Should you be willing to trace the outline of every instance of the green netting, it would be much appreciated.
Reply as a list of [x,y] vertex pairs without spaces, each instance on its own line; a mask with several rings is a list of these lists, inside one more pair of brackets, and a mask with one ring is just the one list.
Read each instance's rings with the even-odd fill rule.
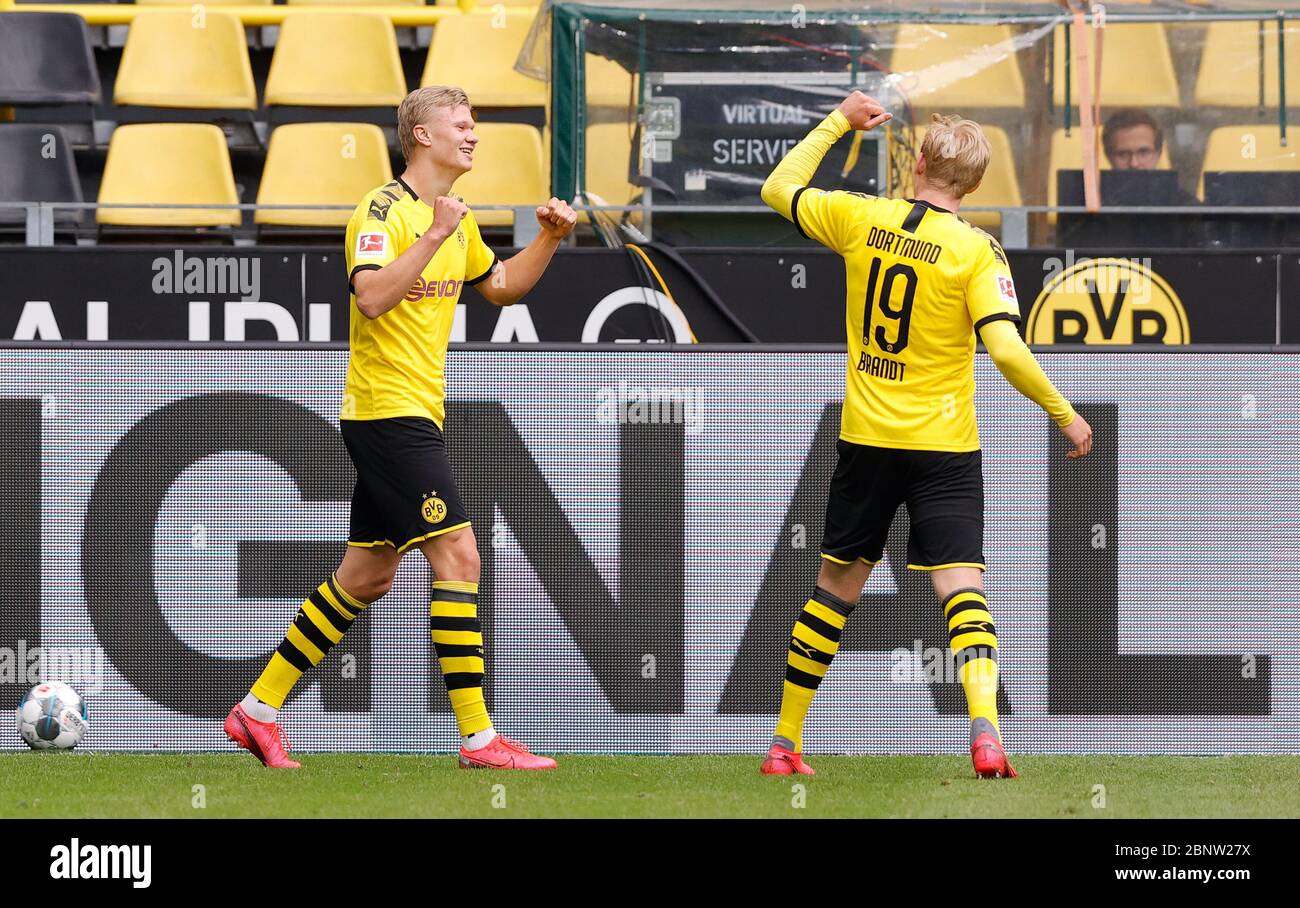
[[[850,2],[843,0],[806,0],[797,3],[786,0],[599,0],[595,2],[568,2],[564,0],[548,0],[548,5],[572,10],[588,18],[609,21],[634,19],[644,15],[658,19],[683,19],[695,21],[720,21],[791,22],[798,18],[832,21],[900,21],[909,19],[930,21],[993,20],[1007,21],[1058,16],[1065,12],[1060,2],[945,2],[941,0],[886,0],[872,3]],[[1226,0],[1129,2],[1113,0],[1103,3],[1075,3],[1076,8],[1104,7],[1108,14],[1121,17],[1203,19],[1226,15],[1274,15],[1280,10],[1295,12],[1298,5],[1257,0]]]
[[[660,0],[608,0],[598,3],[551,2],[544,5],[516,68],[552,83],[552,180],[560,194],[599,187],[598,200],[618,206],[649,193],[661,204],[756,202],[762,172],[855,86],[883,100],[896,116],[883,141],[841,149],[830,182],[856,189],[879,177],[872,191],[906,192],[923,129],[934,112],[977,118],[991,133],[997,167],[969,205],[1003,207],[1064,204],[1057,172],[1082,168],[1081,97],[1085,88],[1096,98],[1096,153],[1103,168],[1124,169],[1145,152],[1101,147],[1102,127],[1118,114],[1148,116],[1161,146],[1142,166],[1172,172],[1163,192],[1188,200],[1207,199],[1206,176],[1234,170],[1292,171],[1300,168],[1287,126],[1300,102],[1300,7],[1239,0],[1199,3],[1106,3],[1078,29],[1069,11],[1054,3],[842,2],[815,0],[803,3],[715,0],[702,4]],[[610,179],[623,156],[627,180]]]

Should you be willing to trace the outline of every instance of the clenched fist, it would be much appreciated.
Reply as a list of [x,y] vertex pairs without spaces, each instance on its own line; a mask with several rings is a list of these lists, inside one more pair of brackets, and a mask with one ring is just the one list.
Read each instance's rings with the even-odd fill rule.
[[441,237],[449,237],[455,233],[459,227],[460,223],[469,211],[468,206],[460,199],[450,196],[439,196],[434,203],[434,219],[430,232]]
[[573,230],[577,222],[577,214],[568,203],[553,197],[544,205],[536,208],[536,216],[543,232],[555,239],[563,239]]
[[892,114],[885,111],[880,102],[860,91],[855,90],[840,104],[838,109],[847,118],[853,129],[858,130],[869,130],[887,121],[892,118]]

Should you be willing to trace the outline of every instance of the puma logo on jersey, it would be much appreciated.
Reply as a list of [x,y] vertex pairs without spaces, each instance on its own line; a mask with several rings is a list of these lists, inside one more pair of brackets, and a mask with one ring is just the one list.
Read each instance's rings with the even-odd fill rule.
[[990,238],[989,243],[995,258],[998,262],[1004,266],[1008,266],[1008,262],[1003,251],[996,241]]

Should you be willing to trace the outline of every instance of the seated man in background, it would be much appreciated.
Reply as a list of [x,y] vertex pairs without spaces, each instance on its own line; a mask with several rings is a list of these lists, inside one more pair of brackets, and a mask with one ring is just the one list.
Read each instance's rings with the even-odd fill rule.
[[[1177,175],[1161,164],[1164,148],[1163,130],[1149,112],[1127,107],[1116,111],[1106,119],[1102,133],[1102,147],[1111,168],[1101,172],[1101,196],[1103,208],[1193,206],[1199,203],[1179,185]],[[1088,247],[1180,247],[1199,244],[1201,227],[1199,221],[1182,215],[1121,213],[1112,214],[1062,215],[1058,222],[1056,242],[1061,245]],[[1082,172],[1076,170],[1063,181],[1059,196],[1062,205],[1081,205],[1084,197]]]
[[1104,151],[1113,170],[1142,170],[1157,169],[1163,150],[1163,131],[1151,115],[1145,111],[1131,108],[1115,111],[1104,123],[1102,142]]
[[[1167,170],[1161,164],[1164,147],[1164,132],[1154,118],[1145,110],[1129,108],[1116,111],[1107,118],[1103,128],[1102,143],[1104,152],[1113,170],[1121,171],[1150,170]],[[1197,205],[1198,199],[1178,187],[1173,189],[1174,196],[1162,202],[1177,205]]]

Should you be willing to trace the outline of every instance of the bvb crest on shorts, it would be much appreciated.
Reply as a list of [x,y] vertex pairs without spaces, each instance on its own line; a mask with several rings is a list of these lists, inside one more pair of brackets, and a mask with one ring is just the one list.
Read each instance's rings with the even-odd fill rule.
[[442,522],[448,512],[445,502],[434,494],[425,496],[421,506],[421,514],[424,520],[432,525]]

